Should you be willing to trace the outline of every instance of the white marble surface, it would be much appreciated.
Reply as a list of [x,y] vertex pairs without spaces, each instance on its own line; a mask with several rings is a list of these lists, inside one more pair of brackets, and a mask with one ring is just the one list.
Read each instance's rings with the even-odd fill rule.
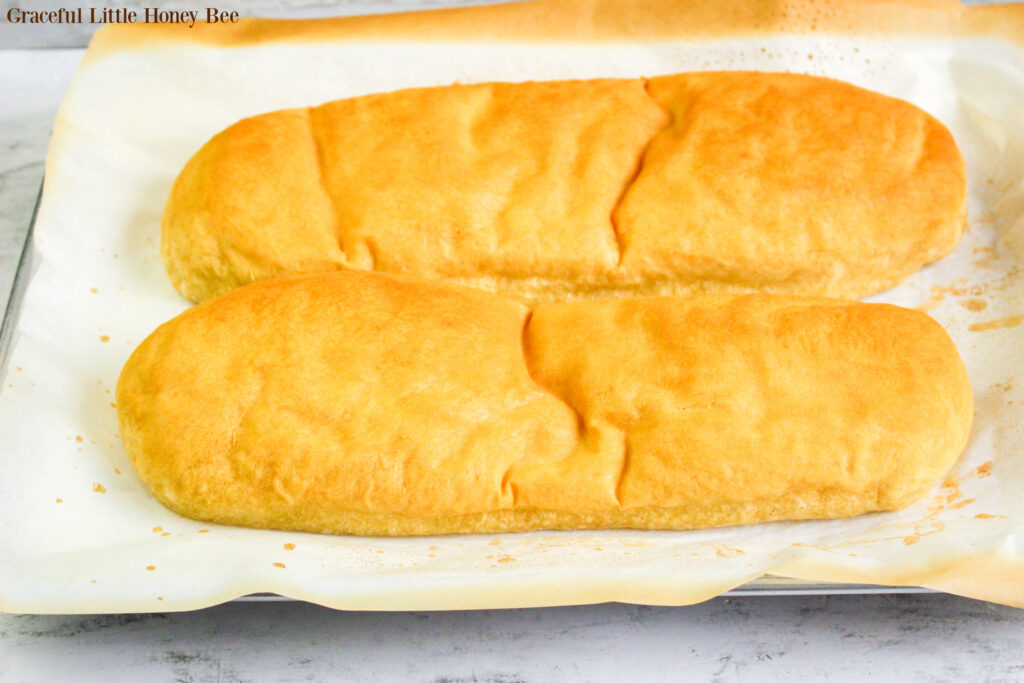
[[0,679],[7,681],[103,680],[124,681],[393,681],[509,683],[556,681],[861,681],[1016,681],[1024,678],[1024,657],[1019,650],[1024,631],[1024,612],[957,598],[934,596],[771,597],[715,600],[685,609],[614,605],[528,610],[416,613],[371,613],[337,612],[301,603],[232,604],[192,613],[79,617],[0,616]]
[[[1024,611],[943,595],[801,597],[797,596],[719,599],[685,609],[608,605],[550,609],[435,613],[342,613],[300,603],[236,603],[185,614],[36,616],[0,614],[0,681],[94,680],[153,680],[210,681],[263,680],[559,681],[680,680],[862,680],[871,676],[887,680],[1024,681]],[[82,50],[0,50],[0,303],[6,299],[35,198],[54,114]]]

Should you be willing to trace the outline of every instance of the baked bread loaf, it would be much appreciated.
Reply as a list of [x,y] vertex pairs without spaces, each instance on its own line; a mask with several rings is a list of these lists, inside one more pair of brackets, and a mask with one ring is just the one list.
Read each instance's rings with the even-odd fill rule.
[[954,248],[965,226],[965,174],[963,160],[948,130],[932,116],[905,102],[825,78],[779,73],[713,72],[630,79],[461,85],[377,94],[247,118],[215,136],[190,160],[174,184],[162,221],[162,259],[175,288],[196,302],[262,278],[286,273],[349,269],[403,273],[473,286],[533,302],[606,296],[754,291],[859,298],[888,288]]
[[965,445],[972,418],[972,394],[965,368],[945,331],[925,314],[888,305],[757,294],[630,298],[539,305],[535,310],[492,293],[399,276],[346,271],[266,279],[195,307],[160,327],[134,351],[116,386],[121,435],[141,478],[164,505],[190,518],[221,523],[328,533],[395,535],[613,527],[681,529],[788,519],[829,518],[903,507],[919,497],[948,469]]

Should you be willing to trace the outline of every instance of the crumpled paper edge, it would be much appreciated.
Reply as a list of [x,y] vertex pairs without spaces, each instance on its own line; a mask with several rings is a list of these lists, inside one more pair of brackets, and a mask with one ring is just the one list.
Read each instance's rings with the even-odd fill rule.
[[174,24],[112,24],[97,31],[85,59],[92,60],[118,51],[164,43],[236,47],[275,42],[305,42],[341,40],[472,41],[527,41],[588,42],[634,40],[708,39],[756,35],[800,35],[827,34],[905,37],[982,36],[1024,45],[1024,4],[964,6],[956,0],[781,0],[538,0],[392,14],[304,19],[275,19],[243,18],[234,24],[197,24],[192,28]]

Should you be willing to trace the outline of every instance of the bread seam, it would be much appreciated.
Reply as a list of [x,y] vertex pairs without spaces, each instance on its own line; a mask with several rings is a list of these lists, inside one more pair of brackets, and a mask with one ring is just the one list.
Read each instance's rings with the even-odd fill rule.
[[627,178],[612,207],[609,214],[609,220],[617,250],[617,261],[615,265],[616,270],[621,269],[626,249],[619,226],[617,214],[624,199],[643,170],[646,158],[652,142],[666,131],[673,127],[675,120],[675,116],[673,112],[665,107],[652,96],[649,89],[650,79],[645,77],[641,78],[643,88],[649,100],[657,106],[667,117],[666,122],[660,129],[654,132],[645,144],[639,155],[634,169],[631,175]]
[[323,150],[322,142],[318,133],[318,128],[315,118],[318,107],[307,107],[307,119],[311,138],[313,142],[317,167],[317,178],[331,208],[337,245],[341,253],[344,262],[348,261],[342,238],[342,226],[336,202],[328,188],[324,167]]

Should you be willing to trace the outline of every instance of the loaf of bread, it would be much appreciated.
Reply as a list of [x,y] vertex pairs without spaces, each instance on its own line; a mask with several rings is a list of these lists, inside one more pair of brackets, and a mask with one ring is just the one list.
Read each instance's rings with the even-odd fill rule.
[[963,160],[948,130],[933,117],[908,103],[826,78],[780,73],[714,72],[631,79],[481,84],[407,90],[331,102],[318,107],[280,111],[245,119],[215,136],[187,164],[175,183],[162,220],[162,257],[173,284],[185,296],[197,302],[255,280],[286,273],[351,269],[410,274],[495,291],[530,303],[602,296],[754,291],[859,298],[888,288],[954,248],[965,226],[965,174]]
[[889,305],[761,294],[623,298],[526,306],[491,293],[402,276],[345,271],[266,279],[197,306],[158,328],[131,356],[118,380],[117,405],[121,434],[141,478],[164,505],[190,518],[229,524],[330,533],[390,535],[594,528],[682,529],[789,519],[830,518],[903,507],[924,494],[947,470],[964,447],[972,419],[972,389],[956,348],[940,326],[923,313]]

